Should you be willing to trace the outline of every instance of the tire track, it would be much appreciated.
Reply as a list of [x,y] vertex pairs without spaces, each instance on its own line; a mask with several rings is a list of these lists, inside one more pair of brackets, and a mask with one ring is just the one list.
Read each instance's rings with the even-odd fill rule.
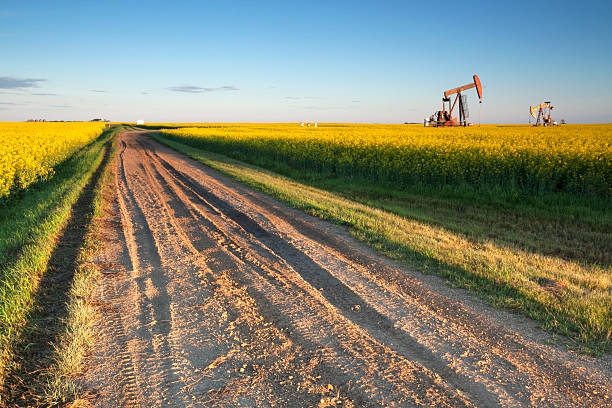
[[[269,264],[267,268],[263,267],[264,263],[257,262],[260,267],[252,269],[257,271],[260,276],[275,284],[279,284],[285,289],[281,296],[285,298],[295,294],[295,290],[302,292],[302,296],[307,296],[312,294],[300,290],[299,287],[282,279],[282,275],[277,271],[272,271]],[[253,265],[255,257],[251,254],[244,251],[244,246],[242,246],[227,235],[223,233],[221,229],[216,229],[214,235],[219,242],[223,242],[222,246],[227,252],[245,263]],[[332,343],[332,338],[324,338],[313,333],[308,329],[307,324],[302,324],[299,331],[306,332],[305,336],[311,343],[318,344]],[[312,323],[316,321],[325,300],[321,299],[323,301],[317,305],[311,306],[313,310],[305,316],[305,321]],[[305,308],[304,304],[298,305],[294,302],[290,307],[285,309],[284,313],[290,315],[293,320],[297,320],[300,314],[299,310]],[[355,332],[357,327],[346,322],[338,321],[334,323],[341,328],[333,330],[348,333]],[[376,361],[376,356],[368,356],[366,357],[362,355],[357,358],[370,361],[367,365],[371,366],[373,361]],[[169,188],[163,192],[174,196],[176,200],[180,202],[180,199],[177,193]],[[356,365],[352,372],[348,373],[352,377],[363,375],[363,371],[358,373]],[[374,341],[368,337],[368,345],[361,348],[370,350],[376,346],[370,343]],[[428,387],[434,384],[433,376],[428,371],[425,376],[429,377]],[[344,358],[356,358],[353,347],[346,348],[352,354]],[[337,361],[341,356],[335,354],[333,359],[327,358],[331,362]],[[403,394],[407,393],[399,384],[397,386]],[[290,262],[284,265],[285,268],[293,268]],[[268,235],[261,232],[257,234],[259,238]],[[387,379],[400,376],[388,374]],[[269,254],[278,259],[277,254],[273,252]],[[271,289],[267,288],[263,290],[269,293]],[[324,321],[319,321],[319,325],[327,323]],[[313,267],[308,262],[305,267]],[[378,371],[386,371],[381,366]],[[411,378],[411,383],[415,382],[415,378]],[[205,203],[201,198],[199,203]],[[276,315],[277,320],[282,315]],[[449,373],[448,377],[452,377],[452,373]],[[211,262],[216,264],[217,259]],[[376,317],[383,319],[382,315]],[[254,286],[253,281],[249,285]],[[453,406],[460,406],[458,403]],[[329,327],[330,332],[333,327]],[[182,211],[187,212],[186,208]],[[243,250],[238,251],[239,247]],[[347,363],[345,366],[352,365]],[[218,238],[223,235],[222,239]]]
[[[270,245],[271,234],[249,217],[232,207],[227,202],[211,193],[207,187],[199,184],[192,179],[173,168],[171,164],[159,157],[158,153],[153,153],[170,172],[175,171],[174,175],[196,190],[199,194],[203,195],[204,201],[212,202],[212,206],[221,214],[233,220],[249,233],[262,242],[271,246],[276,246],[273,250],[284,255],[286,261],[293,255],[301,256],[302,252],[296,251],[283,241],[277,241],[280,245]],[[591,391],[595,391],[595,393],[590,393],[587,387],[575,386],[581,383],[572,378],[572,370],[569,376],[567,371],[559,367],[549,363],[545,365],[543,370],[537,364],[531,364],[531,359],[528,358],[520,362],[521,369],[531,371],[541,378],[540,390],[546,390],[545,398],[553,400],[558,399],[559,396],[555,394],[556,389],[563,390],[565,393],[573,388],[573,392],[579,391],[577,396],[581,399],[589,399],[594,395],[598,395],[598,393],[605,392],[605,388],[599,387],[591,387]],[[507,384],[506,387],[523,404],[529,402],[525,399],[524,387],[531,385],[526,381],[521,381],[523,376],[508,376],[506,372],[505,378],[498,378],[507,382],[511,377],[515,377],[514,380],[519,384]],[[327,280],[319,274],[313,274],[310,276],[319,281],[309,282],[316,287],[320,287],[320,283],[333,288],[332,295],[337,291],[338,287],[343,288],[343,286],[337,282]],[[502,358],[498,363],[503,368],[518,367],[515,363],[517,360],[517,356],[508,356],[508,358]],[[477,365],[491,357],[483,350],[473,350],[469,350],[473,355],[475,351],[486,358],[482,359],[473,359],[472,364]],[[355,294],[349,291],[345,291],[340,296],[336,296],[336,300],[342,300]],[[541,354],[536,355],[532,351],[531,357],[535,360],[544,360]],[[303,270],[307,273],[314,269],[311,264],[310,267]],[[525,348],[522,343],[518,350],[523,353]],[[373,319],[381,321],[380,317],[374,313]],[[461,339],[464,340],[471,340],[477,344],[475,336],[470,339]],[[505,392],[498,387],[495,387],[500,394]],[[498,343],[494,349],[502,349]],[[458,366],[458,362],[455,359],[452,363]],[[443,369],[443,366],[438,365],[437,369]],[[290,263],[299,265],[299,261]],[[506,394],[506,398],[513,399]],[[381,301],[380,298],[373,301]],[[541,381],[549,379],[553,381]],[[336,301],[335,305],[341,304]],[[483,394],[479,395],[482,399]],[[358,303],[357,306],[363,306]],[[258,212],[260,215],[263,211]],[[500,336],[496,336],[498,340]]]
[[[217,228],[214,234],[215,239],[219,242],[223,242],[222,247],[226,249],[227,253],[234,255],[235,258],[246,263],[253,263],[254,257],[242,251],[237,250],[242,247],[230,237]],[[178,187],[174,184],[174,189],[167,183],[162,193],[161,188],[157,183],[160,182],[165,182],[161,174],[157,173],[158,176],[156,181],[151,174],[149,180],[153,189],[159,192],[160,195],[167,195],[174,198],[172,207],[178,207],[182,202],[177,192]],[[330,343],[334,340],[330,338],[324,338],[317,336],[308,329],[306,324],[303,324],[300,329],[307,332],[306,336],[311,343],[319,344]],[[316,305],[314,310],[307,314],[305,320],[311,322],[316,319],[320,313],[317,309],[321,309],[322,305]],[[349,327],[346,322],[335,322],[341,327],[340,332],[350,333],[357,331],[356,327]],[[259,268],[256,268],[261,276],[266,277],[272,273],[269,267],[264,270],[263,263],[259,263]],[[292,311],[286,310],[285,313],[289,314],[295,319],[297,319],[300,306],[293,304],[291,307]],[[283,286],[290,290],[285,291],[282,296],[285,297],[290,296],[297,288],[285,282]],[[370,362],[366,365],[372,366],[372,362],[376,361],[376,356],[359,356],[360,359],[366,359]],[[257,231],[257,237],[267,236],[266,232]],[[361,348],[370,350],[376,346],[369,344]],[[431,387],[434,382],[431,378],[431,374],[427,373],[430,378],[427,385]],[[353,371],[350,376],[364,375],[363,371],[358,373]],[[334,355],[334,359],[328,358],[329,362],[339,359],[340,355]],[[188,213],[189,211],[184,205],[180,213]],[[397,385],[402,394],[406,394],[406,390]],[[181,231],[177,233],[186,240],[185,234]],[[272,279],[273,283],[282,275],[276,272],[277,279]],[[386,376],[390,379],[394,377],[398,377],[398,374]],[[199,203],[205,203],[201,197]],[[291,268],[291,263],[284,266]],[[344,358],[355,358],[355,355]],[[414,383],[415,379],[411,377],[411,382]],[[234,218],[240,216],[236,212]],[[212,263],[217,264],[217,260],[213,260]],[[321,321],[320,324],[324,324],[327,322]],[[218,213],[223,215],[226,211]],[[152,172],[154,166],[150,166]],[[385,369],[379,368],[380,372]],[[210,210],[215,208],[209,206]],[[301,308],[305,307],[302,303]],[[223,235],[222,239],[218,238]],[[333,329],[329,326],[329,330]],[[373,341],[368,339],[370,343]],[[346,366],[350,366],[347,362]],[[271,253],[275,256],[277,254]],[[455,404],[454,406],[460,406]]]
[[[116,383],[123,384],[121,406],[347,406],[604,406],[610,399],[610,367],[538,344],[499,324],[485,311],[474,309],[468,301],[453,300],[420,281],[343,237],[335,227],[312,219],[249,190],[137,133],[121,134],[123,149],[118,159],[117,192],[131,273],[104,291],[106,299],[121,305],[109,312],[108,332],[117,334],[100,348],[119,348],[117,367],[108,367]],[[108,378],[101,373],[89,382],[96,385]]]
[[[402,312],[396,312],[393,320],[368,305],[373,303],[390,315],[393,310],[412,309],[414,313],[424,315],[421,305],[410,309],[410,303],[415,304],[413,298],[398,296],[391,290],[387,290],[369,297],[370,303],[366,302],[352,290],[363,289],[368,283],[363,279],[350,289],[304,254],[328,251],[344,261],[345,266],[328,260],[326,264],[335,263],[331,270],[341,270],[347,266],[356,267],[355,263],[346,259],[340,254],[326,247],[297,249],[290,244],[291,237],[276,238],[271,232],[277,223],[273,222],[265,229],[251,218],[230,205],[226,200],[212,193],[210,187],[198,183],[191,177],[177,170],[141,141],[142,147],[154,153],[148,153],[151,160],[157,159],[173,176],[196,194],[199,201],[212,209],[220,217],[229,219],[268,248],[273,253],[280,254],[289,266],[298,265],[297,272],[314,288],[331,288],[322,294],[347,317],[355,320],[360,327],[367,327],[375,337],[382,331],[388,345],[396,350],[403,350],[407,358],[420,361],[444,377],[446,381],[457,384],[465,383],[464,375],[471,378],[470,391],[480,401],[488,401],[488,405],[493,404],[490,393],[494,393],[507,406],[527,405],[535,393],[539,399],[562,402],[564,393],[573,392],[581,400],[588,400],[605,391],[605,386],[582,387],[579,381],[564,367],[547,362],[543,367],[533,361],[543,361],[542,355],[531,352],[530,358],[523,358],[529,353],[523,344],[517,344],[514,336],[499,337],[499,332],[485,340],[496,339],[484,347],[480,346],[482,336],[471,332],[468,326],[457,327],[452,319],[442,317],[449,311],[448,301],[442,313],[436,313],[438,327],[454,326],[469,333],[457,339],[452,347],[440,342],[427,344],[432,349],[446,347],[446,356],[437,357],[426,347],[407,334],[422,329],[401,321]],[[352,276],[360,277],[370,275],[366,268],[358,265]],[[513,339],[515,355],[507,352],[513,347],[505,347],[509,343],[505,337]],[[450,330],[446,330],[442,338],[458,337]],[[232,227],[219,225],[219,231],[231,231]],[[369,278],[375,286],[383,286],[375,279]],[[524,391],[526,387],[537,389],[528,394]],[[432,293],[425,293],[416,299],[426,298]],[[531,377],[540,377],[534,385]],[[480,318],[474,316],[473,322],[479,322]],[[378,323],[374,326],[366,324],[373,321]],[[531,376],[524,375],[524,371],[530,371]],[[240,243],[236,246],[245,247],[245,243]],[[461,314],[454,312],[454,318]],[[257,211],[258,216],[265,211]],[[431,308],[425,314],[431,314]],[[474,327],[483,327],[476,323]]]
[[[350,266],[357,266],[358,272],[352,276],[370,276],[370,282],[391,289],[382,296],[370,297],[371,303],[377,306],[394,305],[387,300],[396,292],[405,293],[397,303],[405,305],[406,298],[411,303],[417,302],[421,313],[425,312],[436,318],[435,322],[420,330],[437,330],[442,341],[428,344],[433,348],[449,343],[446,336],[455,337],[455,343],[446,350],[448,364],[472,376],[476,380],[488,382],[497,392],[525,404],[535,401],[546,400],[562,402],[569,396],[581,402],[575,406],[582,406],[586,401],[597,406],[600,395],[609,396],[608,379],[604,373],[598,380],[584,381],[584,371],[563,361],[555,361],[546,356],[551,350],[524,341],[520,336],[497,325],[492,325],[457,302],[449,303],[449,299],[427,289],[420,283],[402,276],[398,276],[398,272],[351,249],[334,250],[339,240],[335,237],[315,232],[299,217],[291,217],[279,210],[282,206],[274,205],[259,196],[257,201],[265,205],[258,206],[250,199],[256,195],[240,187],[227,188],[216,178],[204,175],[211,185],[201,184],[188,175],[181,174],[224,214],[235,220],[264,243],[283,221],[270,213],[282,213],[288,224],[297,224],[318,239],[311,240],[306,236],[299,237],[299,230],[294,229],[285,234],[279,234],[289,243],[298,244],[301,253],[315,254],[325,251],[331,253],[332,257],[344,258]],[[392,277],[390,285],[382,279],[373,276],[361,265],[373,265],[375,264],[385,278]],[[149,147],[167,168],[173,166],[158,154],[159,148]],[[411,333],[420,328],[400,323]],[[423,333],[420,342],[430,337],[430,333]],[[357,287],[363,287],[363,281],[351,289],[356,291]],[[337,265],[329,271],[343,270]],[[310,247],[300,244],[305,242],[314,243]],[[182,167],[190,169],[198,166],[186,166],[181,162]],[[227,197],[232,197],[232,204],[227,204]],[[451,330],[444,331],[445,326],[450,326]],[[532,388],[531,392],[525,392],[525,388]],[[202,174],[196,170],[190,173]],[[503,383],[505,390],[498,386]],[[396,281],[404,281],[401,286]],[[609,371],[609,364],[604,371]],[[324,262],[330,264],[329,258]],[[454,330],[462,335],[457,336]]]
[[[410,350],[409,356],[403,356],[414,360],[418,356],[418,362],[429,370],[433,368],[438,375],[443,375],[454,387],[466,382],[464,378],[460,378],[443,363],[411,338],[400,334],[386,316],[381,315],[347,288],[343,283],[333,277],[329,273],[291,245],[264,230],[245,214],[230,208],[228,204],[207,192],[196,191],[197,185],[190,179],[157,157],[147,154],[152,164],[156,158],[183,187],[192,191],[192,205],[200,204],[207,207],[219,216],[226,216],[236,223],[235,227],[240,228],[265,245],[262,249],[268,252],[267,263],[282,263],[284,269],[291,269],[304,279],[309,287],[320,288],[329,286],[332,290],[322,292],[324,298],[306,317],[305,321],[313,323],[321,312],[319,310],[329,302],[334,306],[353,324],[349,327],[346,322],[334,322],[343,328],[340,332],[353,332],[364,323],[368,321],[377,321],[377,330],[383,329],[390,332],[393,339],[405,353]],[[271,271],[270,266],[266,268],[262,267],[265,263],[259,261],[260,267],[256,269],[259,274],[273,284],[280,284],[284,291],[280,297],[287,298],[299,291],[305,296],[313,296],[312,291],[301,290],[299,286],[288,282],[282,275],[282,271]],[[243,251],[237,251],[237,247],[245,250],[246,246],[224,233],[222,227],[216,227],[216,236],[224,235],[223,246],[230,253],[244,262],[253,264],[254,256]],[[463,394],[475,394],[478,401],[488,401],[491,405],[495,401],[484,388],[477,385],[470,390],[462,390]],[[305,305],[294,305],[284,310],[294,320],[298,318],[299,312]],[[174,184],[171,189],[168,183],[166,192],[174,197],[179,202],[184,199],[178,193],[179,187]],[[330,339],[324,340],[311,335],[310,341],[321,343],[330,343]],[[434,376],[428,372],[429,386],[434,383]],[[272,288],[267,288],[260,291],[270,294]],[[162,175],[158,173],[160,182],[166,182]],[[351,376],[358,376],[363,373],[352,372]],[[304,324],[299,328],[304,331],[308,326]],[[379,342],[368,337],[369,342]],[[389,374],[387,379],[398,376]],[[369,345],[367,349],[371,350],[373,346]],[[378,371],[385,372],[382,367]],[[359,314],[353,311],[359,309]],[[368,360],[375,361],[375,357]],[[326,323],[322,321],[318,325]]]
[[130,326],[130,331],[135,332],[132,336],[140,340],[138,347],[132,347],[132,360],[136,360],[145,372],[156,373],[154,377],[138,377],[142,380],[137,384],[140,391],[139,401],[157,401],[162,406],[169,406],[170,385],[180,381],[172,364],[172,354],[168,336],[171,330],[171,313],[168,302],[167,283],[162,266],[161,257],[146,217],[129,185],[125,164],[128,145],[122,140],[122,150],[119,156],[117,185],[119,190],[118,198],[122,221],[123,232],[131,264],[131,272],[135,277],[134,281],[137,287],[131,290],[132,298],[138,310],[135,321]]

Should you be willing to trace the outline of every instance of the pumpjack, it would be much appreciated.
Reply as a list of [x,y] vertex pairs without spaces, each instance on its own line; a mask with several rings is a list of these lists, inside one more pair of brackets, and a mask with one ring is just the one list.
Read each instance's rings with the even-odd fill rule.
[[[473,75],[473,83],[472,83],[459,87],[444,92],[442,110],[435,112],[430,118],[425,120],[425,126],[441,127],[456,126],[468,126],[467,118],[469,117],[469,112],[467,102],[467,96],[462,94],[463,91],[475,88],[481,104],[482,96],[482,85],[477,75]],[[458,109],[458,117],[453,117],[453,112],[456,106]],[[451,103],[451,95],[456,95],[452,104]]]
[[551,115],[551,111],[554,107],[550,103],[550,100],[534,107],[530,106],[530,113],[533,118],[537,120],[534,126],[540,126],[538,125],[547,126],[552,126],[556,124],[556,123],[552,121]]

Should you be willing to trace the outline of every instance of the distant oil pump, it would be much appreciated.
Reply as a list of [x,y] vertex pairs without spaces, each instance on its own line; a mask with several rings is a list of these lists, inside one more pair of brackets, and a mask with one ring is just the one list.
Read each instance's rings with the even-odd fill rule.
[[556,123],[552,121],[551,112],[554,107],[550,103],[550,100],[534,107],[530,106],[530,113],[533,118],[537,120],[534,126],[552,126],[556,124]]
[[[482,98],[482,85],[477,75],[473,75],[473,83],[472,83],[456,88],[444,92],[442,110],[436,112],[429,118],[425,120],[425,126],[441,127],[454,126],[467,126],[467,119],[469,116],[469,112],[467,102],[467,96],[462,94],[463,91],[473,88],[475,88],[480,101]],[[453,112],[457,106],[458,116],[453,118]],[[451,96],[456,94],[454,101],[451,106]]]

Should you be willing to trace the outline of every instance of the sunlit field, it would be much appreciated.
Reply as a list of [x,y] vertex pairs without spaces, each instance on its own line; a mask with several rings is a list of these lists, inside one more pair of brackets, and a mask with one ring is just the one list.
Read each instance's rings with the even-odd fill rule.
[[100,135],[106,124],[93,122],[62,122],[58,123],[40,122],[27,123],[15,122],[0,122],[0,198],[4,197],[17,190],[24,189],[36,181],[52,177],[54,166],[62,161],[96,137]]
[[552,128],[537,128],[526,126],[490,126],[445,129],[408,125],[336,125],[301,126],[297,124],[232,124],[220,125],[193,124],[189,127],[163,130],[164,134],[180,137],[207,149],[257,163],[265,161],[286,165],[297,171],[307,171],[392,184],[398,188],[421,184],[437,186],[469,186],[481,189],[498,189],[532,194],[564,192],[574,195],[609,195],[612,187],[612,125],[564,126]]

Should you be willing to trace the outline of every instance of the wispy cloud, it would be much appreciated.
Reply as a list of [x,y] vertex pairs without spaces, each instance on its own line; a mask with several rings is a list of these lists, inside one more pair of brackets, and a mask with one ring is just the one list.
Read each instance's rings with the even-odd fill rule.
[[70,108],[73,106],[69,105],[48,105],[48,107],[59,108]]
[[19,89],[35,87],[39,87],[38,83],[46,81],[46,79],[23,78],[5,77],[0,77],[0,89]]
[[209,88],[204,88],[204,91],[208,92],[215,91],[237,91],[240,89],[234,86],[221,86],[223,87]]
[[103,90],[99,90],[91,89],[93,90],[89,90],[89,92],[100,93],[107,93],[107,91]]
[[57,96],[57,94],[53,93],[31,93],[31,95],[38,96]]
[[10,102],[0,102],[0,105],[13,105],[11,106],[18,105],[24,105],[22,104]]
[[299,99],[308,100],[319,100],[326,99],[325,97],[315,96],[301,96],[303,97],[297,96],[286,96],[285,99],[292,100],[301,100]]
[[204,88],[196,86],[176,86],[174,87],[169,87],[168,89],[175,92],[194,93],[199,93],[203,92]]
[[350,102],[355,103],[359,103],[362,101],[358,100],[353,100]]
[[148,92],[144,91],[142,91],[141,94],[144,95],[148,95]]
[[330,110],[345,109],[349,109],[345,107],[331,107],[313,106],[305,106],[302,108],[310,110]]
[[203,87],[188,85],[178,86],[166,88],[174,92],[193,93],[198,93],[218,91],[236,91],[240,89],[234,86],[209,87]]

